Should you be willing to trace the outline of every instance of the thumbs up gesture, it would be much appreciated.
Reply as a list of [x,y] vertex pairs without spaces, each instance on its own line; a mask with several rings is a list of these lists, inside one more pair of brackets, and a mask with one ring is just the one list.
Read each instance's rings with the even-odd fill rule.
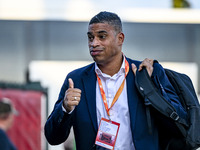
[[72,79],[70,78],[68,79],[69,83],[69,88],[66,90],[64,99],[63,103],[63,107],[65,108],[67,112],[71,112],[74,108],[76,106],[79,104],[81,96],[81,90],[77,88],[74,88],[74,83]]

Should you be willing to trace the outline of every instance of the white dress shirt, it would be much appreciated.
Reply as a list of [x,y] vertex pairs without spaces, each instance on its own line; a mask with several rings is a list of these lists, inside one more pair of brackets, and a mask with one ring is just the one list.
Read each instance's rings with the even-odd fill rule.
[[[120,126],[114,150],[135,150],[132,138],[132,134],[130,124],[130,118],[128,104],[127,93],[126,82],[125,82],[123,90],[121,94],[116,102],[110,110],[110,119],[113,121],[120,123]],[[106,97],[109,109],[111,105],[115,95],[122,83],[124,79],[125,75],[125,61],[123,61],[123,63],[118,73],[117,73],[111,77],[112,76],[102,73],[101,71],[98,67],[96,63],[95,64],[95,71],[98,75],[101,80]],[[100,91],[99,85],[97,80],[96,85],[96,100],[97,120],[99,125],[101,118],[104,118],[109,119],[104,105]]]

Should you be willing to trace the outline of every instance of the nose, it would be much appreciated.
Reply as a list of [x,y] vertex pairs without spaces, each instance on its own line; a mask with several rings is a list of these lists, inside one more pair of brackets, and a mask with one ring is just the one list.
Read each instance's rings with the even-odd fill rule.
[[96,38],[95,37],[92,41],[91,40],[89,44],[91,47],[95,47],[99,46],[99,40]]

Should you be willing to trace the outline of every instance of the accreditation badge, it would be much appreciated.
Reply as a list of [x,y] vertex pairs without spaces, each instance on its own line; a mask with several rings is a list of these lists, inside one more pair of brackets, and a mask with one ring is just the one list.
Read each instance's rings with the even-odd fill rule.
[[103,118],[102,118],[100,122],[100,123],[96,139],[95,144],[99,146],[101,146],[105,148],[113,150],[114,148],[118,133],[120,125],[119,123]]

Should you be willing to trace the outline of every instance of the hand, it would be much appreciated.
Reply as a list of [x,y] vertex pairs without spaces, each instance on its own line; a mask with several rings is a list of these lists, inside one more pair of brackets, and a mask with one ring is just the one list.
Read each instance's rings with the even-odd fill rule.
[[63,103],[63,107],[65,108],[67,112],[71,112],[74,108],[76,106],[79,104],[81,96],[81,90],[76,88],[74,88],[74,84],[72,79],[70,78],[68,79],[69,83],[69,87],[67,91],[66,89],[64,100]]
[[[151,59],[145,58],[139,66],[138,72],[139,71],[141,71],[143,67],[146,67],[148,73],[151,78],[151,76],[153,72],[153,59]],[[136,68],[135,64],[132,63],[131,66],[132,64],[132,70],[135,75],[136,75],[137,67]]]

